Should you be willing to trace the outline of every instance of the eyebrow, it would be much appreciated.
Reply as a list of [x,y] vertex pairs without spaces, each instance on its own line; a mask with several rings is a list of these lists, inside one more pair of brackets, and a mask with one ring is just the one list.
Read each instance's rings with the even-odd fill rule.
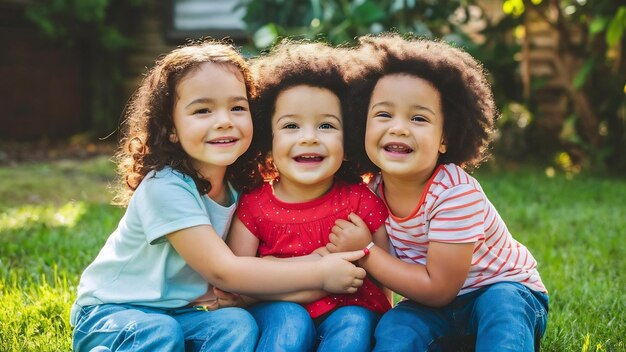
[[[276,124],[278,124],[282,119],[289,118],[294,118],[298,115],[296,114],[284,114],[286,115],[282,115],[276,119]],[[321,116],[332,118],[336,120],[343,126],[343,120],[339,117],[335,115],[331,114],[322,114]]]
[[[427,107],[422,105],[412,105],[411,108],[415,108],[419,110],[424,110],[428,111],[434,115],[437,115],[434,111]],[[376,107],[380,105],[381,106],[393,106],[394,104],[387,102],[381,102],[374,104],[370,110],[372,110]]]
[[[195,104],[209,103],[213,103],[214,99],[208,98],[197,98],[199,99],[195,99],[185,106],[185,108],[186,108]],[[248,98],[241,96],[236,96],[228,99],[232,102],[239,102],[241,101],[248,102]]]

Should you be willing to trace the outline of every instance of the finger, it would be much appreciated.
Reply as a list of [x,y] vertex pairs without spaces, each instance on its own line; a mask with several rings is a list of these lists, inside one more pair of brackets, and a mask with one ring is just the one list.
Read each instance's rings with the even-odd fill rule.
[[356,214],[351,212],[348,216],[349,220],[355,225],[359,227],[365,227],[367,226],[363,220],[357,215]]
[[359,288],[363,285],[363,279],[354,278],[356,279],[353,280],[352,287]]
[[232,300],[228,299],[221,300],[220,298],[219,303],[219,304],[221,308],[226,307],[231,307],[236,303]]
[[356,267],[355,272],[355,277],[362,280],[363,279],[366,277],[367,273],[364,269],[360,267]]
[[[336,241],[337,241],[339,237],[334,233],[331,233],[329,236],[329,241],[332,243],[336,243]],[[333,229],[334,231],[334,228]]]
[[219,300],[217,298],[216,300],[209,303],[203,306],[209,311],[213,311],[219,308],[220,306]]
[[343,219],[337,219],[335,222],[335,226],[338,226],[339,228],[343,228],[350,225],[351,223],[350,221]]
[[228,299],[231,295],[229,292],[217,289],[218,290],[214,290],[214,293],[218,299]]
[[224,294],[226,292],[216,287],[213,287],[213,293],[217,296],[219,297],[220,296]]
[[338,251],[337,246],[332,243],[328,243],[326,246],[326,248],[330,253],[334,253]]
[[357,251],[345,252],[341,253],[341,258],[343,259],[351,262],[356,261],[362,258],[365,254],[363,250],[359,250]]
[[350,287],[346,290],[348,294],[349,293],[352,294],[357,292],[358,288],[352,287]]

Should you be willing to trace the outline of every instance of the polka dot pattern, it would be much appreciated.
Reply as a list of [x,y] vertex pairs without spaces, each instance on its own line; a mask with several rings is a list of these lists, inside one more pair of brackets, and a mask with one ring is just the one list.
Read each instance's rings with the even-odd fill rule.
[[[255,190],[242,196],[237,215],[242,222],[259,240],[258,254],[262,256],[289,257],[308,255],[318,248],[327,244],[332,227],[337,219],[346,219],[351,211],[362,217],[372,233],[384,224],[388,214],[384,203],[364,184],[350,184],[337,180],[331,190],[319,198],[304,203],[285,203],[274,195],[271,184],[267,183]],[[306,306],[312,317],[317,317],[337,307],[348,305],[360,305],[382,313],[390,308],[389,303],[380,289],[369,280],[365,280],[364,284],[358,292],[352,295],[330,295]]]

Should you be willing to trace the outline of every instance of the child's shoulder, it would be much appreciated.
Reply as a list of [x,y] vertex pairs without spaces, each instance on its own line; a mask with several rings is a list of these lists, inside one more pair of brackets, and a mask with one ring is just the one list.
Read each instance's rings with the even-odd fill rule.
[[341,190],[342,191],[347,192],[350,194],[360,195],[364,194],[369,195],[369,194],[373,194],[371,190],[366,183],[362,182],[356,183],[348,183],[344,181],[338,181],[337,188]]
[[341,193],[343,198],[348,198],[352,204],[379,204],[381,207],[384,206],[383,202],[373,190],[364,182],[358,183],[345,183],[341,186],[342,188]]
[[168,166],[167,166],[159,170],[155,170],[148,173],[138,186],[137,191],[141,189],[158,189],[162,191],[170,187],[180,187],[192,189],[196,189],[193,179],[189,176]]
[[266,181],[259,186],[250,190],[245,191],[241,196],[241,202],[248,201],[258,201],[259,199],[272,194],[272,187],[270,182]]
[[448,188],[465,185],[478,186],[478,181],[472,176],[459,166],[452,163],[440,165],[436,170],[432,178],[432,184],[445,186]]

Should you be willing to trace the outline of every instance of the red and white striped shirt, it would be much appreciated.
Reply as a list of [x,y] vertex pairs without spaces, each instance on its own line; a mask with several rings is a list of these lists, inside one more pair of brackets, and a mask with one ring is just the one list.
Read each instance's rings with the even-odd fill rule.
[[[394,217],[390,210],[386,223],[386,227],[392,247],[395,251],[396,256],[404,261],[425,265],[428,248],[430,241],[450,243],[475,243],[470,270],[459,295],[502,281],[518,282],[536,291],[547,292],[536,269],[537,263],[528,249],[513,238],[494,206],[490,203],[477,180],[455,164],[446,164],[438,167],[429,181],[415,210],[405,218]],[[378,177],[374,180],[377,193],[384,199],[382,179]]]

